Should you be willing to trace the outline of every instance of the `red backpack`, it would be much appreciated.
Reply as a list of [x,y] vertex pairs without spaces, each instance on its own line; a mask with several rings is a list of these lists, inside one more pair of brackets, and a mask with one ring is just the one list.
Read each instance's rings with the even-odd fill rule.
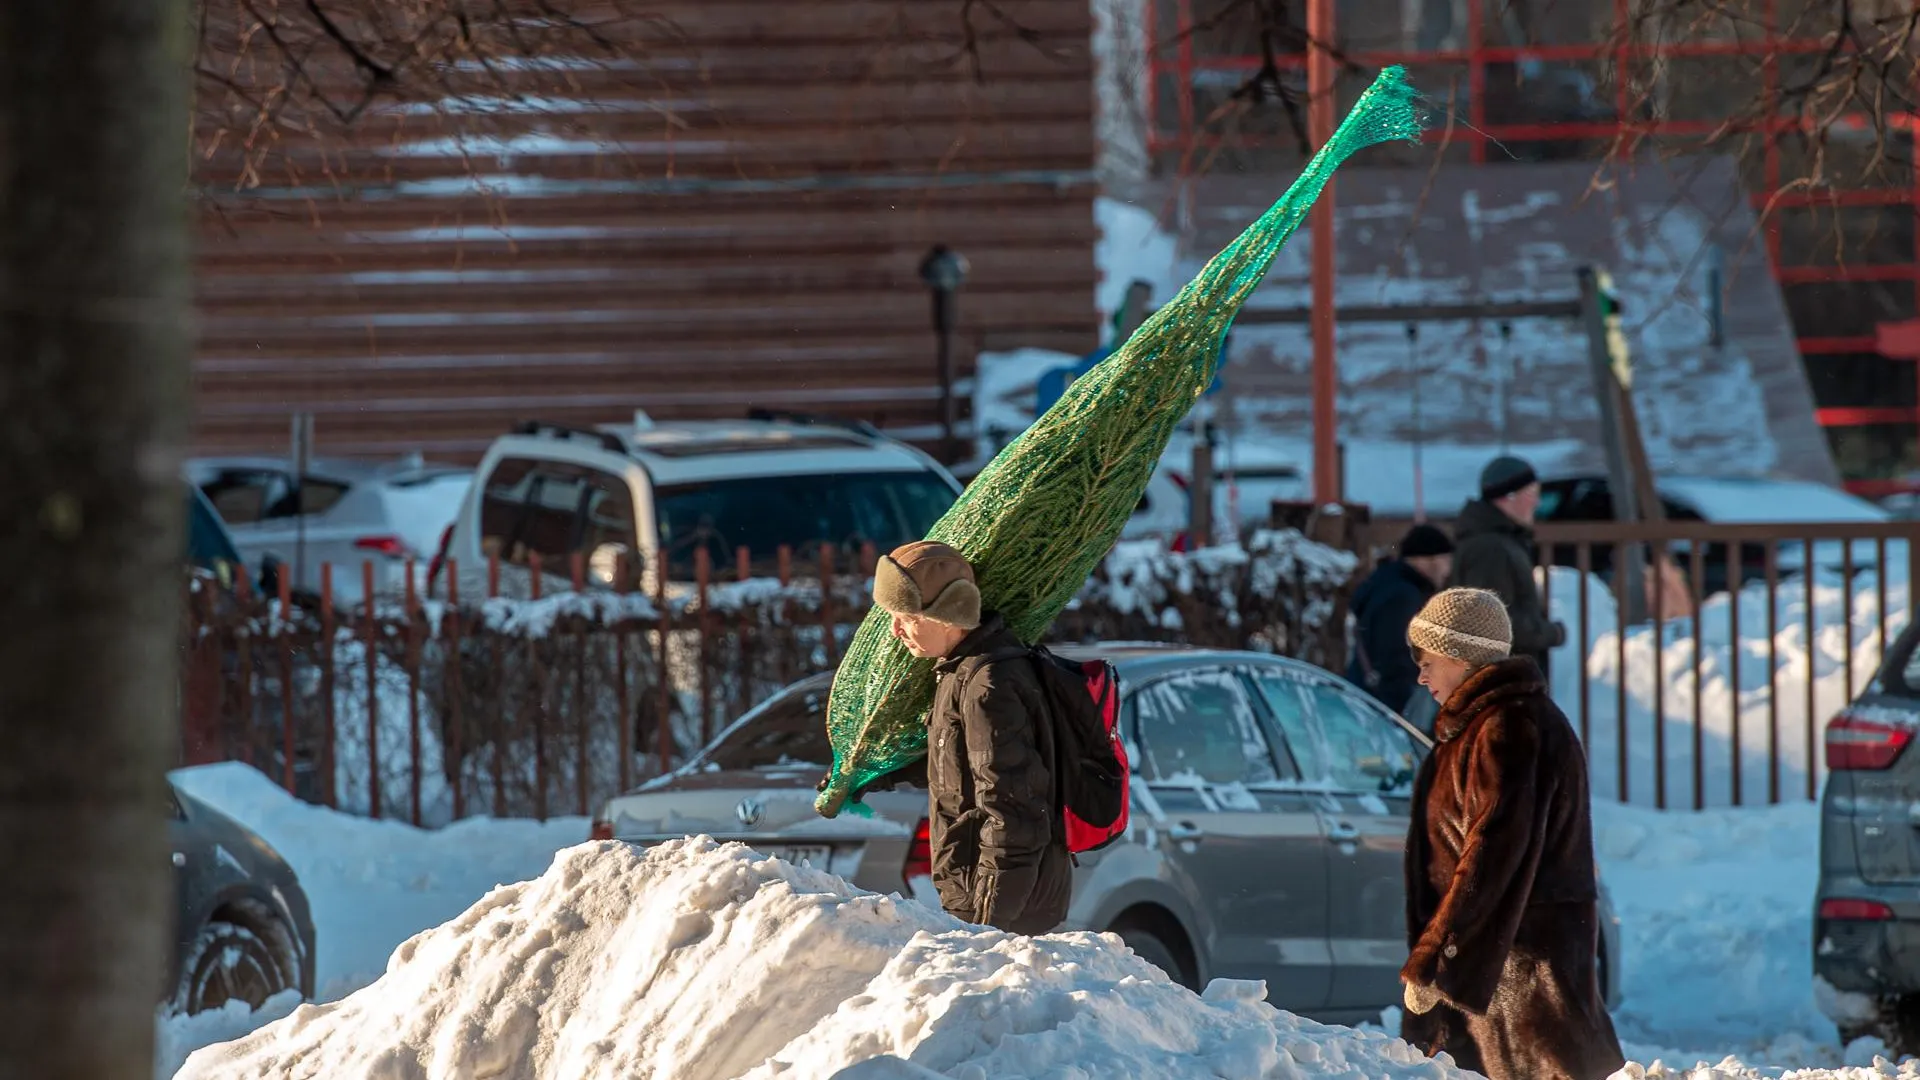
[[1105,660],[1077,662],[1064,659],[1039,646],[995,651],[986,662],[1024,655],[1033,661],[1049,705],[1046,752],[1049,756],[1068,850],[1073,854],[1099,850],[1118,840],[1128,828],[1130,801],[1130,767],[1118,726],[1120,698],[1117,671]]

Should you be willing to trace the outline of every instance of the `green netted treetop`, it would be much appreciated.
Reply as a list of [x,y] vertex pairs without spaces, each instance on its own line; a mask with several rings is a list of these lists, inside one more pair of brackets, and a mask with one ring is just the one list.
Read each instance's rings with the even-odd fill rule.
[[[1021,641],[1037,642],[1111,548],[1137,504],[1176,427],[1213,380],[1223,339],[1238,312],[1341,162],[1362,147],[1393,140],[1418,140],[1422,127],[1414,93],[1397,67],[1384,71],[1286,193],[1116,351],[1072,384],[1052,407],[990,462],[928,534],[965,554],[975,567],[984,607],[999,613]],[[923,757],[934,683],[931,660],[916,659],[890,635],[890,615],[875,606],[857,630],[831,686],[826,727],[835,756],[829,782],[815,804],[820,814],[834,816],[858,786]]]

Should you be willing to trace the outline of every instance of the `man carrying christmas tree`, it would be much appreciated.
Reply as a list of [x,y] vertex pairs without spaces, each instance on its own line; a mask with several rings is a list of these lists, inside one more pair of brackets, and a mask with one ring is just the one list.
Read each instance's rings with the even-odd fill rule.
[[1054,780],[1049,767],[1048,702],[1029,653],[995,613],[983,611],[972,565],[952,547],[932,540],[902,545],[879,562],[875,570],[874,600],[892,619],[892,633],[914,656],[935,659],[935,694],[928,722],[927,776],[932,879],[945,910],[959,919],[1024,934],[1045,934],[1065,919],[1071,894],[1071,863],[1056,805]]

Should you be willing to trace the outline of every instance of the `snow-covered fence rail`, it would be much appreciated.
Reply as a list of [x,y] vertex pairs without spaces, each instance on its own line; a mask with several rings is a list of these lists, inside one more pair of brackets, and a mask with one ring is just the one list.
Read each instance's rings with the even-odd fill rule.
[[[783,551],[777,577],[754,578],[745,552],[725,579],[702,557],[692,583],[653,582],[648,592],[595,589],[578,557],[514,579],[497,563],[470,577],[449,566],[447,594],[430,600],[409,590],[342,607],[327,593],[301,598],[282,586],[264,597],[241,577],[230,590],[196,577],[184,629],[182,763],[235,759],[254,764],[301,798],[359,812],[435,825],[472,814],[542,817],[557,813],[590,814],[604,798],[683,760],[753,704],[798,678],[832,668],[869,605],[871,550],[835,565],[835,551],[804,562]],[[1053,627],[1055,640],[1158,640],[1285,653],[1337,668],[1343,663],[1345,596],[1356,560],[1287,531],[1257,533],[1247,544],[1179,554],[1122,544]]]
[[[1551,617],[1565,625],[1569,639],[1551,658],[1553,693],[1586,740],[1595,794],[1649,806],[1698,808],[1815,798],[1824,772],[1823,727],[1867,686],[1914,609],[1912,589],[1920,585],[1920,523],[1730,524],[1670,521],[1656,524],[1559,523],[1539,527],[1539,580]],[[1612,588],[1622,549],[1643,544],[1663,570],[1648,574],[1647,617],[1623,628]]]

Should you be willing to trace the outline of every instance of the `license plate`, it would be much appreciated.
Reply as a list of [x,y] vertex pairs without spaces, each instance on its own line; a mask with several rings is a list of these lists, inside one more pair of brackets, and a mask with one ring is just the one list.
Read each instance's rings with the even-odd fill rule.
[[814,869],[829,870],[830,847],[825,845],[753,845],[754,849],[765,855],[780,859],[796,866],[809,865]]

